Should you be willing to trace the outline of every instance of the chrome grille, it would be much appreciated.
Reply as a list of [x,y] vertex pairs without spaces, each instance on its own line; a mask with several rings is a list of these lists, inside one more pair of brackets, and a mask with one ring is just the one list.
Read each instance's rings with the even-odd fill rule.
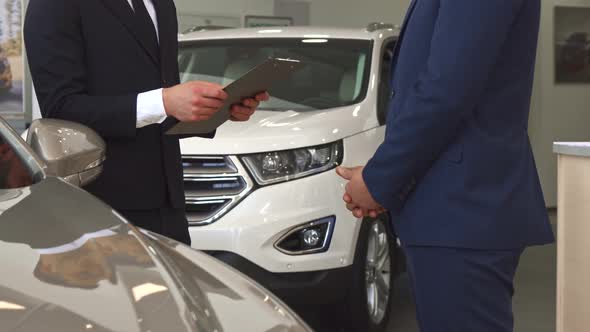
[[236,157],[222,156],[183,156],[184,181],[186,201],[186,212],[189,223],[194,226],[200,226],[209,224],[220,218],[232,208],[252,190],[252,182]]
[[183,156],[183,165],[185,176],[198,175],[223,174],[237,173],[237,170],[233,163],[230,161],[228,157],[211,157],[189,156]]

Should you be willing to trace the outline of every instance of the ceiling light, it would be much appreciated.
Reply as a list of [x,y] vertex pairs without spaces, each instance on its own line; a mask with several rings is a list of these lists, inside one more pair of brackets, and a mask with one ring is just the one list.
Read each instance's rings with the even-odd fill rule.
[[304,38],[327,38],[331,37],[328,35],[324,35],[318,34],[316,35],[310,34],[308,35],[304,35]]
[[301,41],[304,43],[326,43],[329,41],[326,39],[305,39]]
[[280,33],[284,30],[278,29],[267,29],[263,30],[260,30],[257,32],[263,34],[268,33]]

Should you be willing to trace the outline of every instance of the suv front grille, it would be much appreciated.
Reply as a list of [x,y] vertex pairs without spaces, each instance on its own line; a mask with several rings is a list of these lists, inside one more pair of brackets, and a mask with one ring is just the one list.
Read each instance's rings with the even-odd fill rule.
[[194,226],[200,226],[209,224],[220,218],[228,212],[244,197],[252,190],[252,182],[236,157],[218,156],[183,156],[184,181],[186,201],[186,212],[189,223]]

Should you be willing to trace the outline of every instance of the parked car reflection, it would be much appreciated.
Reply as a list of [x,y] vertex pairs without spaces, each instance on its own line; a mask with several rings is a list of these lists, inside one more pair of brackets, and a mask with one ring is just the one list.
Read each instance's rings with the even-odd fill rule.
[[58,247],[38,249],[40,257],[34,272],[35,277],[43,282],[69,287],[74,287],[88,289],[98,288],[100,281],[108,281],[114,284],[118,283],[116,270],[118,266],[126,266],[153,267],[154,265],[150,257],[137,239],[129,234],[122,234],[121,226],[115,228],[98,231],[93,233],[85,234],[75,241]]

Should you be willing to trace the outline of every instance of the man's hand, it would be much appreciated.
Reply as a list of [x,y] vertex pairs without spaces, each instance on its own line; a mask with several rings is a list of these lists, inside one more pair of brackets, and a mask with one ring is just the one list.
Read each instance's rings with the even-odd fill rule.
[[224,103],[228,96],[221,85],[213,83],[198,81],[191,81],[168,88],[163,89],[162,95],[166,114],[175,118],[182,122],[197,121],[203,121],[209,119],[223,107]]
[[270,97],[266,91],[257,95],[253,98],[244,99],[241,104],[237,104],[232,106],[231,111],[231,121],[248,121],[254,113],[258,107],[261,102],[268,101]]
[[352,212],[355,217],[360,218],[368,216],[375,218],[386,210],[374,200],[367,187],[363,178],[362,174],[364,167],[356,167],[352,168],[338,167],[336,171],[343,178],[349,181],[346,187],[346,192],[343,198],[347,205],[347,208]]

